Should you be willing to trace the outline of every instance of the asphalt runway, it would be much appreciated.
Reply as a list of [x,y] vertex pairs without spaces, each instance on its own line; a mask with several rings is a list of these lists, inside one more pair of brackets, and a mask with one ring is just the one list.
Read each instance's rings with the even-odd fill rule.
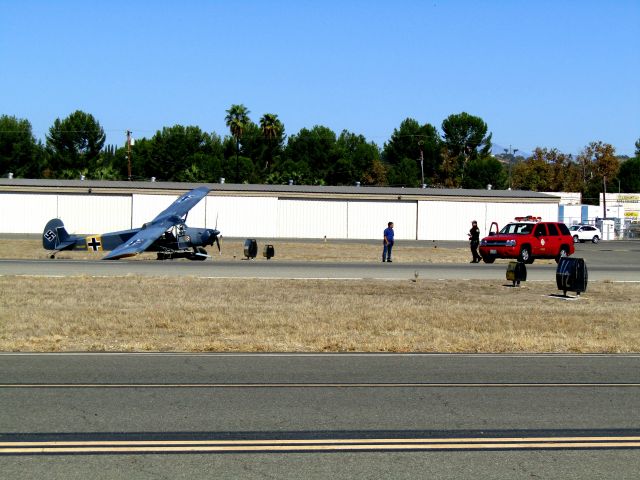
[[[462,264],[448,263],[444,264],[410,263],[376,263],[281,261],[276,258],[268,261],[263,259],[226,261],[221,261],[215,259],[202,262],[183,260],[167,261],[145,260],[91,261],[51,259],[41,260],[0,260],[0,275],[69,276],[73,275],[106,276],[142,275],[153,276],[186,276],[220,278],[303,278],[326,279],[392,279],[396,280],[413,279],[417,273],[420,279],[487,279],[504,280],[506,273],[506,262],[491,264]],[[575,257],[585,258],[590,281],[640,281],[640,241],[616,241],[597,244],[577,244]],[[527,280],[540,280],[555,281],[555,262],[539,261],[527,267]]]
[[[381,478],[491,478],[636,479],[640,466],[640,355],[472,355],[328,354],[0,354],[0,471],[5,478],[93,479],[110,478]],[[418,271],[420,278],[505,279],[506,264],[377,264],[286,262],[277,259],[233,262],[81,261],[56,260],[36,261],[0,260],[0,275],[132,275],[267,278],[358,278],[409,279]],[[578,244],[576,256],[586,258],[590,280],[640,281],[640,243]],[[528,265],[528,280],[555,280],[555,264]]]
[[497,478],[636,478],[640,465],[640,355],[487,355],[399,354],[1,354],[0,359],[0,470],[5,478],[322,478]]

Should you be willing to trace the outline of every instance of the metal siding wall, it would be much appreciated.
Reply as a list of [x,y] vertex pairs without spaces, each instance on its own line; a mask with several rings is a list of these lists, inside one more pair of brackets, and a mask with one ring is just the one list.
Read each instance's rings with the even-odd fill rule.
[[[133,197],[133,202],[131,210],[131,227],[126,228],[140,228],[143,224],[152,220],[160,213],[174,202],[180,196],[164,195],[139,195],[135,194]],[[206,209],[205,202],[206,199],[202,199],[188,214],[187,221],[187,226],[201,228],[205,227],[205,213]]]
[[[534,215],[549,221],[558,221],[558,204],[545,203],[426,201],[413,202],[377,201],[284,200],[273,197],[218,197],[214,195],[207,197],[192,209],[186,222],[193,227],[215,227],[217,217],[219,229],[228,236],[275,238],[324,238],[379,239],[388,221],[394,221],[397,239],[444,240],[465,240],[472,218],[477,220],[483,236],[487,233],[491,222],[496,220],[500,227],[517,216]],[[138,227],[151,220],[176,199],[178,195],[139,195],[127,196],[1,193],[0,206],[4,216],[1,231],[9,233],[40,233],[48,220],[57,217],[62,219],[71,233],[101,233]],[[597,216],[589,211],[589,218]]]
[[58,216],[64,222],[67,229],[70,233],[78,233],[82,234],[101,233],[126,229],[130,228],[131,196],[74,195],[58,195]]
[[383,232],[389,221],[394,222],[395,240],[416,240],[417,202],[379,202],[353,201],[348,203],[348,239],[378,239],[382,240]]
[[536,217],[541,217],[543,221],[558,221],[558,204],[508,203],[487,203],[487,229],[493,220],[498,223],[500,229],[506,224],[514,220],[515,217],[520,217],[530,215]]
[[471,221],[476,220],[481,231],[481,237],[488,229],[488,225],[484,228],[487,204],[483,202],[428,201],[420,201],[418,209],[419,215],[419,223],[418,240],[468,240],[467,234],[471,227]]
[[500,228],[518,216],[524,216],[528,215],[539,216],[546,221],[557,221],[558,215],[558,204],[473,202],[421,201],[419,205],[419,240],[466,240],[468,231],[471,227],[471,220],[477,220],[481,233],[481,237],[486,236],[493,221],[497,222]]
[[563,207],[563,216],[559,220],[570,226],[570,225],[577,224],[581,223],[582,205],[562,205],[559,207]]
[[295,200],[285,200],[279,199],[277,206],[277,236],[283,238],[337,238],[347,238],[347,201]]
[[2,193],[0,196],[0,210],[2,213],[2,224],[1,231],[5,233],[42,233],[45,225],[47,221],[58,216],[57,209],[57,200],[58,196],[54,194],[22,194]]
[[217,226],[223,236],[238,237],[253,237],[272,238],[276,236],[277,207],[278,200],[274,197],[225,197],[207,196],[206,220],[208,228],[213,228]]

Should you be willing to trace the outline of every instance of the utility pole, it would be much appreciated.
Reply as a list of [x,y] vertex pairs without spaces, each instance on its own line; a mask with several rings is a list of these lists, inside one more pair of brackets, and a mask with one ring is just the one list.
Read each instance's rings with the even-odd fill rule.
[[131,156],[131,136],[132,132],[129,130],[126,131],[127,139],[127,149],[128,171],[128,180],[131,181],[132,179]]
[[418,143],[420,150],[420,159],[421,173],[421,177],[422,183],[421,181],[421,186],[423,189],[425,184],[424,175],[424,171],[423,164],[424,160],[423,151],[423,143],[424,143],[421,139]]
[[606,175],[604,175],[603,178],[603,216],[605,220],[607,219],[607,215],[606,198]]

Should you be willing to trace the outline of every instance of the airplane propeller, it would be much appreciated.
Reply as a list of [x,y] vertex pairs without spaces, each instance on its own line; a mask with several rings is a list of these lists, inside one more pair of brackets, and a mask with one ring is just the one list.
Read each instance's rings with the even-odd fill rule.
[[220,232],[216,229],[208,229],[204,235],[203,239],[204,243],[213,246],[215,243],[221,256]]
[[215,239],[216,244],[219,251],[219,255],[223,255],[221,253],[221,248],[220,239],[221,235],[220,235],[217,229],[219,214],[219,212],[216,213],[215,231],[218,232],[218,234],[216,234]]

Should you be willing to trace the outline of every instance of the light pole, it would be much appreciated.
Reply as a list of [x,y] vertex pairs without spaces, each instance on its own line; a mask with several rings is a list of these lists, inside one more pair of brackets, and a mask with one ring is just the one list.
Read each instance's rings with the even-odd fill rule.
[[509,149],[504,149],[505,154],[509,156],[509,166],[508,170],[509,182],[509,190],[511,190],[512,186],[512,176],[511,172],[512,168],[512,162],[518,149],[512,149],[512,147],[510,144]]

